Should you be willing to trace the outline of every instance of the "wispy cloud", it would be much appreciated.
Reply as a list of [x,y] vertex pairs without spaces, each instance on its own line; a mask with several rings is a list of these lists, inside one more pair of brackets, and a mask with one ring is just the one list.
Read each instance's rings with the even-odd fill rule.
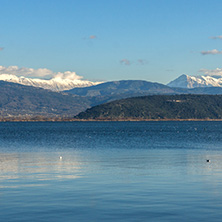
[[96,39],[98,37],[96,35],[92,35],[88,38],[92,39]]
[[140,59],[134,60],[133,61],[128,59],[122,59],[118,62],[120,62],[120,64],[129,66],[130,65],[134,64],[139,65],[144,65],[148,64],[148,61],[144,59]]
[[83,78],[83,77],[78,75],[74,72],[70,71],[60,72],[54,72],[51,70],[46,68],[42,68],[36,69],[24,67],[19,68],[18,66],[10,66],[8,67],[0,66],[0,74],[12,74],[12,75],[28,77],[35,78],[45,78],[43,79],[50,78],[56,78],[74,80],[79,80]]
[[222,39],[222,35],[218,36],[214,36],[208,38],[212,39]]
[[143,65],[148,64],[148,61],[144,59],[138,59],[137,62],[139,65]]
[[222,51],[216,50],[218,49],[212,49],[214,50],[205,51],[201,51],[201,54],[204,55],[209,55],[212,54],[210,55],[222,54]]
[[95,35],[91,35],[87,37],[84,37],[81,39],[86,40],[92,40],[97,38],[97,36]]
[[172,69],[166,69],[167,72],[174,72],[176,70]]
[[4,48],[5,47],[0,47],[0,51],[2,51]]
[[204,74],[204,75],[215,76],[222,76],[222,68],[218,68],[214,69],[201,69],[198,71]]
[[121,62],[120,63],[123,65],[131,65],[132,63],[127,59],[123,59],[119,61]]

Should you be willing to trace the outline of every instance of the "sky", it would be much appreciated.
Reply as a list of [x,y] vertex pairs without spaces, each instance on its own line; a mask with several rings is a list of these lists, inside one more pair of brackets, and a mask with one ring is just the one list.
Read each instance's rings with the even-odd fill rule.
[[193,75],[222,75],[222,68],[221,64],[222,56],[222,0],[216,0],[114,0],[0,0],[0,74],[5,73],[21,75],[32,77],[50,78],[59,73],[72,73],[77,78],[81,78],[93,81],[106,81],[135,79],[144,80],[166,84],[182,74]]

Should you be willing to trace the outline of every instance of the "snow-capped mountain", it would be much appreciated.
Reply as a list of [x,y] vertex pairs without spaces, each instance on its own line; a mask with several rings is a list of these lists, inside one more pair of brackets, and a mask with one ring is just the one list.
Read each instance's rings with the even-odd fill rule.
[[183,74],[176,79],[167,84],[167,86],[171,87],[188,88],[205,87],[222,87],[222,76],[203,76],[205,75],[200,76],[196,76],[196,77]]
[[24,85],[38,87],[51,90],[54,91],[58,91],[69,90],[75,88],[92,86],[100,83],[102,82],[93,82],[85,80],[81,80],[77,79],[76,80],[68,79],[64,79],[59,77],[55,77],[48,80],[33,78],[19,77],[15,75],[9,74],[0,74],[0,80],[16,83]]

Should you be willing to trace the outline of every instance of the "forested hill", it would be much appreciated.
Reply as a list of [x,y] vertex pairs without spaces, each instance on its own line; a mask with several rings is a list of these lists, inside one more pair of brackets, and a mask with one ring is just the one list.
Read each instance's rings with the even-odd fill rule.
[[222,95],[154,95],[152,96],[147,96],[124,99],[115,101],[90,108],[76,116],[75,118],[80,119],[100,119],[105,120],[111,119],[115,120],[122,119],[222,119]]

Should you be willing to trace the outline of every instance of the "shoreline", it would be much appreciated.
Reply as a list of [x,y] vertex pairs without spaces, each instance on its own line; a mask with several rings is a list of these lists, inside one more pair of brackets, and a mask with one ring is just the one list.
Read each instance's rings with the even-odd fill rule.
[[188,121],[186,122],[195,121],[222,121],[222,119],[136,119],[132,118],[122,119],[84,119],[66,118],[47,118],[35,119],[29,118],[31,119],[9,118],[2,118],[1,117],[0,122],[156,122],[175,121],[181,122]]

